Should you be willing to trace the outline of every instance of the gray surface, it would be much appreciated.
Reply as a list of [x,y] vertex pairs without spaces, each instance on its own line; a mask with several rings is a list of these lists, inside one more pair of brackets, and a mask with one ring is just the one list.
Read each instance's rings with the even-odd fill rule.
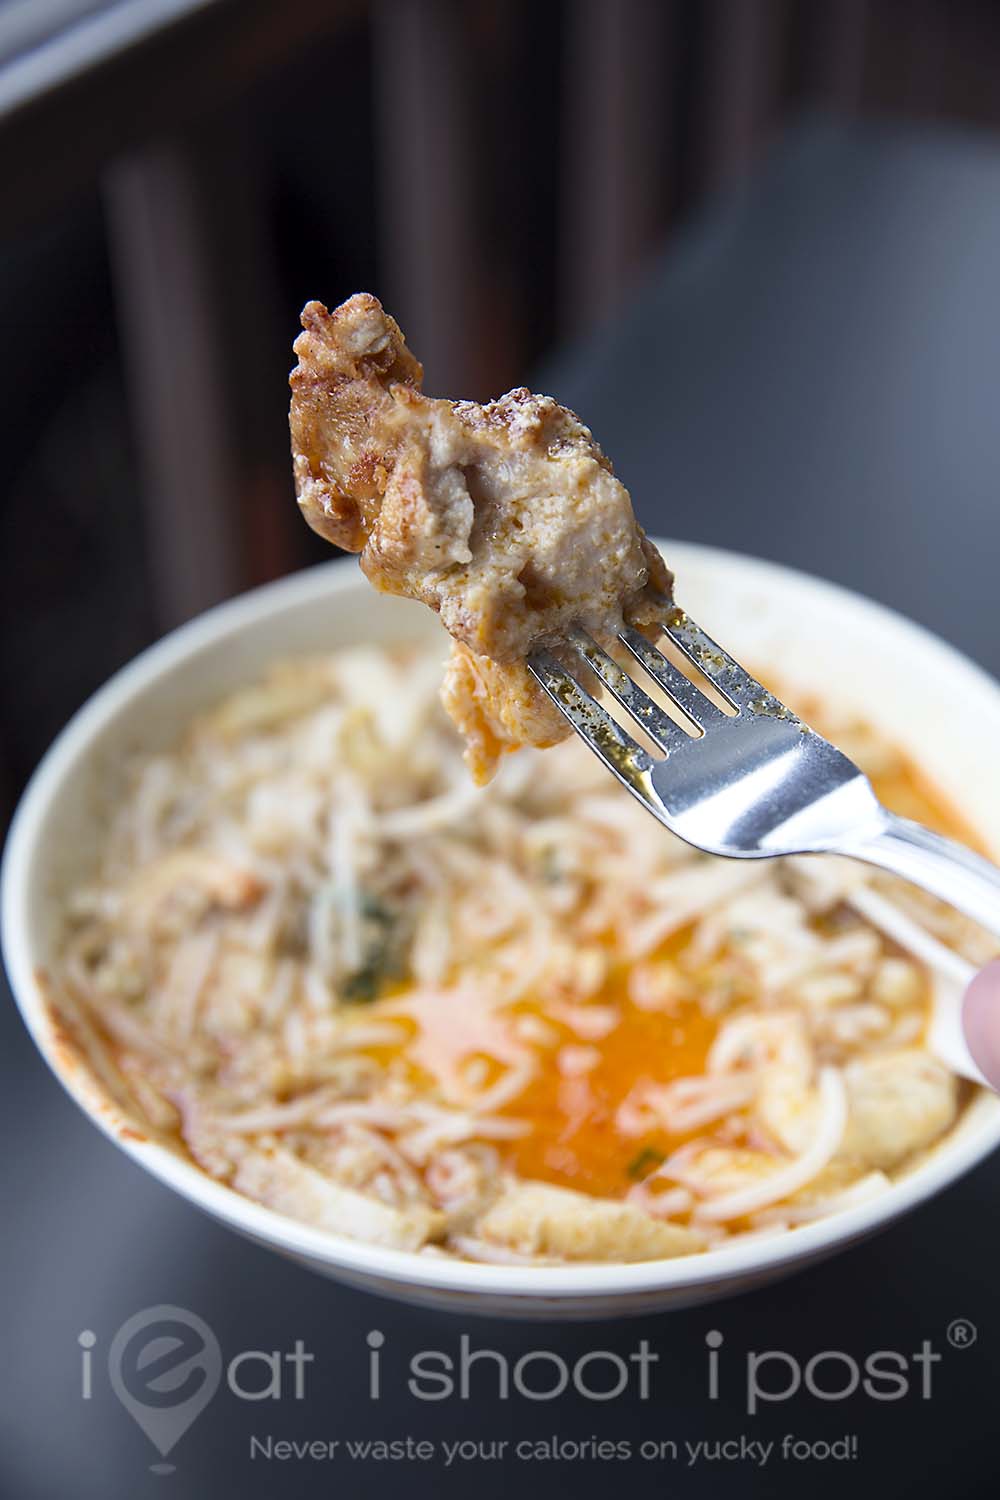
[[[3,1131],[3,1386],[0,1404],[0,1496],[18,1500],[139,1500],[139,1496],[460,1495],[567,1489],[602,1496],[627,1480],[634,1495],[823,1494],[970,1496],[994,1492],[997,1216],[1000,1163],[994,1160],[889,1232],[773,1290],[641,1323],[572,1328],[508,1326],[416,1312],[340,1289],[227,1234],[142,1175],[86,1124],[41,1067],[9,1006],[0,1009]],[[642,519],[655,529],[773,556],[851,584],[909,611],[996,668],[1000,665],[995,583],[1000,426],[996,414],[1000,349],[1000,154],[975,142],[814,130],[788,141],[742,199],[720,206],[664,259],[643,310],[552,372],[549,384],[583,411],[633,487]],[[99,1361],[118,1325],[138,1309],[167,1301],[192,1309],[213,1325],[227,1357],[244,1348],[285,1348],[300,1336],[317,1355],[306,1401],[253,1405],[220,1394],[174,1451],[175,1476],[151,1476],[152,1449],[111,1395]],[[860,1456],[848,1464],[680,1467],[609,1463],[482,1465],[443,1473],[436,1464],[250,1464],[249,1433],[292,1437],[381,1435],[659,1438],[858,1434]],[[521,1402],[418,1403],[401,1389],[398,1360],[424,1348],[453,1348],[463,1330],[511,1356],[544,1346],[572,1359],[593,1347],[629,1351],[644,1334],[662,1357],[650,1403]],[[942,1352],[932,1398],[878,1404],[859,1395],[837,1405],[799,1398],[747,1418],[736,1366],[748,1349],[784,1348],[803,1360],[822,1350],[913,1352],[926,1337]],[[385,1397],[377,1406],[366,1398],[364,1331],[375,1326],[387,1332]],[[725,1376],[719,1402],[705,1399],[705,1331],[725,1332]],[[80,1401],[77,1335],[85,1327],[98,1333],[93,1401]],[[944,1330],[958,1316],[980,1325],[974,1349],[949,1350]]]
[[1000,151],[975,138],[819,126],[803,130],[778,151],[762,175],[691,228],[655,273],[633,312],[547,374],[552,391],[582,413],[615,463],[648,530],[758,554],[823,575],[898,607],[964,648],[993,670],[1000,669],[1000,419]]

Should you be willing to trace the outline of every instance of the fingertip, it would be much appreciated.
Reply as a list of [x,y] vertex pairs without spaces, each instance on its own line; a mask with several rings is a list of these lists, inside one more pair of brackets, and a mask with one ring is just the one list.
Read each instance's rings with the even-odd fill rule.
[[967,988],[962,1004],[962,1022],[967,1044],[974,1060],[992,1087],[1000,1092],[1000,960],[994,960],[976,975]]

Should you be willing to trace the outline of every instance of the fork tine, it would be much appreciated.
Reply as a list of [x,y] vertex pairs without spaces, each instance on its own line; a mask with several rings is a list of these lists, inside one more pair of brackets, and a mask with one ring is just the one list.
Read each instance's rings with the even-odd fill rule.
[[664,617],[664,631],[692,664],[707,677],[737,710],[750,708],[758,712],[791,716],[785,706],[724,650],[682,609],[671,605]]
[[570,643],[613,696],[649,736],[659,748],[669,754],[689,742],[691,737],[640,688],[620,665],[616,662],[582,629],[575,629],[570,636]]
[[705,729],[727,716],[705,696],[703,692],[638,631],[630,626],[621,631],[619,638],[645,670],[696,725]]
[[644,775],[655,765],[655,761],[579,684],[554,656],[546,650],[535,650],[527,659],[528,669],[573,728],[603,762],[618,778],[637,791],[642,787]]

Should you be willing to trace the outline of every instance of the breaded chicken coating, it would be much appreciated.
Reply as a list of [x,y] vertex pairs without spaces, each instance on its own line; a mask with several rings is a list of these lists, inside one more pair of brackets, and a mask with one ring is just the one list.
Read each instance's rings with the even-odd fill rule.
[[430,398],[421,393],[422,367],[407,348],[401,330],[373,296],[357,293],[332,312],[316,301],[304,307],[293,372],[290,420],[297,499],[310,526],[337,546],[356,553],[369,580],[382,591],[422,600],[437,612],[455,642],[442,693],[445,706],[467,740],[466,759],[477,782],[489,781],[502,754],[522,744],[548,746],[567,736],[568,725],[529,674],[524,659],[536,645],[557,649],[573,624],[607,643],[626,621],[641,628],[662,617],[673,579],[635,519],[629,496],[587,428],[555,399],[518,388],[487,404]]

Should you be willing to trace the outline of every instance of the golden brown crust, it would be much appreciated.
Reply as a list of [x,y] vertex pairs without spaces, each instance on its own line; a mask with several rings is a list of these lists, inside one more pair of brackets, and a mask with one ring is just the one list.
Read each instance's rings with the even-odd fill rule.
[[502,756],[526,743],[544,749],[568,737],[567,721],[540,689],[523,662],[501,664],[474,652],[461,641],[453,641],[440,695],[446,710],[466,740],[465,760],[476,783],[484,784],[491,779]]
[[567,727],[528,673],[523,660],[536,643],[558,644],[574,623],[607,640],[628,620],[642,626],[659,614],[672,577],[634,519],[630,498],[587,428],[556,400],[519,388],[485,405],[428,398],[421,393],[422,368],[407,349],[400,329],[374,297],[359,293],[331,313],[315,301],[304,308],[292,377],[291,433],[298,501],[309,524],[333,543],[361,554],[361,566],[376,588],[422,600],[437,612],[457,644],[444,689],[446,707],[469,740],[468,760],[477,780],[488,780],[501,753],[521,743],[548,745],[566,736]]
[[389,388],[399,385],[419,390],[423,369],[406,347],[401,330],[373,296],[358,294],[331,313],[318,301],[308,302],[301,313],[303,332],[292,345],[299,360],[289,379],[292,390],[290,422],[296,490],[309,525],[336,545],[359,552],[377,515],[394,457],[393,444],[383,432],[394,406]]

